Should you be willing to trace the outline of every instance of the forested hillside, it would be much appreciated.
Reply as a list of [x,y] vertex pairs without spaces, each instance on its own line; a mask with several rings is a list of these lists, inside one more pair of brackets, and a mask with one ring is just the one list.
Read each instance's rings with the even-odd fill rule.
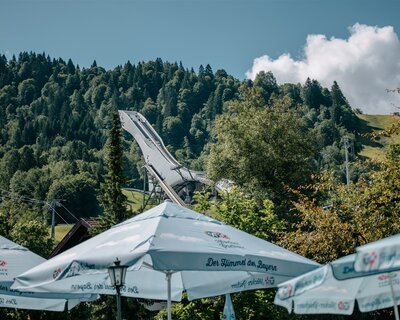
[[[82,70],[69,61],[51,59],[42,54],[22,53],[18,58],[9,61],[3,56],[0,63],[0,187],[5,193],[9,191],[37,199],[66,199],[65,205],[78,216],[92,216],[98,213],[96,190],[102,180],[103,162],[103,148],[106,133],[110,126],[111,108],[135,110],[142,112],[162,136],[180,160],[197,158],[208,138],[210,123],[215,116],[222,111],[222,103],[237,96],[239,82],[221,70],[214,74],[209,66],[200,67],[198,74],[175,63],[165,63],[160,60],[134,65],[129,63],[108,72],[94,63],[91,68]],[[135,149],[129,154],[130,145],[126,145],[127,163],[127,173],[133,185],[137,182],[136,162],[138,155]]]
[[[0,185],[4,200],[17,195],[39,200],[64,199],[63,205],[79,217],[94,216],[101,212],[96,193],[102,180],[105,136],[110,126],[110,110],[114,108],[139,111],[149,120],[179,161],[189,164],[193,169],[204,169],[204,158],[208,153],[205,143],[216,140],[211,131],[216,116],[228,110],[232,101],[241,101],[250,88],[267,105],[271,99],[284,96],[290,98],[289,106],[314,135],[313,170],[324,168],[333,168],[342,174],[343,150],[341,139],[346,133],[351,139],[357,127],[357,118],[335,82],[331,89],[323,88],[317,81],[308,79],[304,84],[286,84],[279,87],[271,73],[262,73],[253,81],[240,82],[222,70],[213,71],[210,66],[200,66],[198,71],[186,69],[181,64],[164,62],[160,59],[133,64],[129,62],[112,70],[106,70],[94,62],[90,68],[81,68],[69,60],[53,59],[46,55],[24,52],[8,61],[4,55],[0,60]],[[126,145],[126,173],[132,187],[139,184],[140,152],[129,136]],[[46,214],[47,208],[41,204],[23,201],[28,207]],[[69,219],[69,215],[65,213],[64,218]]]

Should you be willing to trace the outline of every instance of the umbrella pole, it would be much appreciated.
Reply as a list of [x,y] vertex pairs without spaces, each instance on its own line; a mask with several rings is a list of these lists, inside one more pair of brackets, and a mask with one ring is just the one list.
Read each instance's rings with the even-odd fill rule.
[[171,278],[172,272],[168,271],[166,274],[167,285],[168,297],[167,304],[167,308],[168,320],[172,320],[171,311]]
[[395,317],[396,320],[399,320],[399,316],[398,309],[395,296],[392,280],[392,274],[390,273],[388,274],[389,278],[389,282],[391,291],[392,301],[393,299],[393,305]]
[[120,287],[118,286],[116,287],[117,295],[117,320],[121,320],[122,319],[121,306],[121,300]]

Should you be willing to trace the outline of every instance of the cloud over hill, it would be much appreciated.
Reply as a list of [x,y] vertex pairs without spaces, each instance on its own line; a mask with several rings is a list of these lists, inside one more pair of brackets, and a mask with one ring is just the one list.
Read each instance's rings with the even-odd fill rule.
[[368,114],[389,114],[399,110],[396,106],[400,108],[400,94],[387,92],[387,89],[400,88],[400,41],[392,26],[379,27],[363,25],[358,23],[349,28],[350,36],[346,39],[333,38],[328,39],[325,35],[308,35],[305,46],[303,59],[295,60],[288,54],[283,54],[275,60],[266,55],[254,59],[252,68],[246,74],[247,78],[254,79],[257,73],[261,71],[272,71],[279,83],[289,82],[294,83],[304,83],[307,77],[318,80],[322,85],[330,88],[334,80],[337,81],[353,108],[359,108]]

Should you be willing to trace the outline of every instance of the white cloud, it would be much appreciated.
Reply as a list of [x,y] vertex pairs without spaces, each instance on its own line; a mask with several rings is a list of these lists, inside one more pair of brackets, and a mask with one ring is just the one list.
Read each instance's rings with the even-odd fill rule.
[[266,55],[254,59],[253,66],[246,74],[247,78],[254,79],[257,73],[261,71],[271,71],[279,83],[304,83],[307,77],[318,80],[325,87],[330,88],[335,79],[353,108],[359,108],[368,114],[388,114],[400,110],[392,105],[400,106],[400,93],[388,93],[386,89],[400,88],[400,42],[392,26],[387,26],[382,28],[358,24],[349,27],[350,35],[348,39],[333,38],[328,39],[323,35],[308,35],[304,50],[304,58],[295,61],[289,54],[283,54],[275,60]]

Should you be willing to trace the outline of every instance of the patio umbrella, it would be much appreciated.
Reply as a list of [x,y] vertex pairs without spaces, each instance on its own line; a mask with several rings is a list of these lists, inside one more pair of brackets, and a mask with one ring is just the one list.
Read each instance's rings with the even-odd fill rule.
[[216,220],[170,202],[165,202],[116,226],[74,247],[17,277],[13,289],[46,292],[80,292],[102,293],[103,287],[97,287],[95,282],[102,278],[104,282],[108,278],[107,271],[117,257],[125,265],[129,266],[127,274],[126,287],[121,293],[126,296],[143,297],[147,294],[148,299],[167,300],[169,320],[171,300],[180,300],[182,291],[186,291],[189,299],[213,296],[240,291],[272,287],[283,281],[318,267],[317,263],[256,237],[236,229]]
[[[393,272],[400,270],[400,235],[399,234],[382,239],[356,248],[355,271],[374,272],[387,272],[392,289],[395,276]],[[396,320],[400,319],[397,307],[400,301],[396,298],[396,303],[394,308]],[[399,279],[396,279],[398,284]]]
[[81,298],[84,300],[94,298],[92,294],[50,294],[46,293],[18,292],[10,288],[16,276],[29,269],[47,260],[37,255],[25,248],[1,236],[0,237],[0,307],[37,310],[56,311],[64,311],[66,303],[68,302],[68,308],[71,309],[79,303]]
[[373,242],[367,244],[356,248],[357,254],[355,264],[355,269],[358,271],[374,271],[378,270],[385,271],[389,272],[395,270],[400,270],[400,234],[399,234]]
[[358,272],[354,270],[355,254],[338,259],[317,269],[278,285],[278,291],[275,297],[275,304],[285,307],[290,313],[294,308],[294,312],[298,314],[339,314],[348,315],[353,313],[355,302],[357,300],[359,309],[362,313],[393,306],[393,297],[395,297],[396,302],[400,301],[400,289],[398,286],[394,289],[392,283],[399,284],[400,278],[400,273],[395,272],[389,276],[387,273],[367,272]]

